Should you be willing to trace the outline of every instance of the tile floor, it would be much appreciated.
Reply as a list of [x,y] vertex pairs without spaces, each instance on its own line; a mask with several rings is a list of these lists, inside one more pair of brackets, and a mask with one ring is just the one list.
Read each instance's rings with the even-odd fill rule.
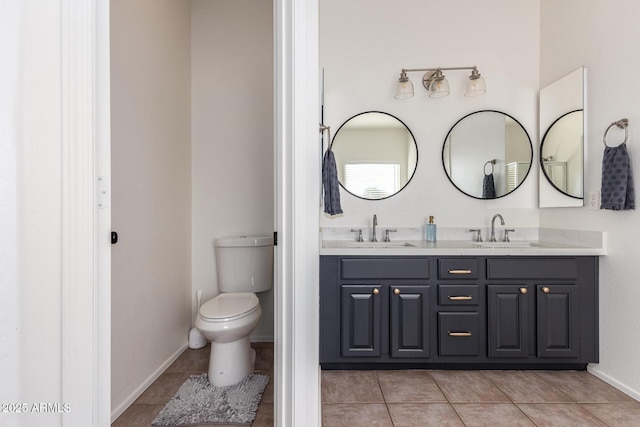
[[[171,398],[182,384],[190,375],[207,372],[210,350],[210,344],[204,348],[196,350],[188,349],[113,423],[111,427],[149,427],[156,416],[164,406]],[[268,375],[271,379],[264,392],[252,427],[273,427],[273,362],[274,358],[273,343],[252,343],[252,347],[256,350],[255,372]],[[219,427],[228,427],[223,425],[215,425]]]
[[[322,371],[322,427],[392,426],[396,427],[501,426],[516,427],[521,426],[586,427],[590,426],[629,427],[640,427],[640,403],[588,373],[573,371],[448,371],[430,370]],[[112,427],[147,427],[190,374],[207,372],[210,346],[197,350],[188,349],[113,423]],[[263,395],[253,427],[273,427],[273,343],[252,343],[256,351],[256,372],[268,374],[271,379]]]
[[406,370],[402,371],[322,371],[322,413],[323,427],[392,426],[396,427],[461,426],[552,426],[565,427],[610,426],[640,426],[640,403],[588,373],[575,371],[471,371]]

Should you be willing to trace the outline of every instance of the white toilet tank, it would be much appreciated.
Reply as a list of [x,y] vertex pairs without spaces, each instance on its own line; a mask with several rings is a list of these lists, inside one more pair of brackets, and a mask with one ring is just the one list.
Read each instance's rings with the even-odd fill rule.
[[221,292],[260,292],[268,290],[272,287],[273,277],[273,237],[267,236],[242,236],[238,237],[220,238],[215,240],[218,287]]

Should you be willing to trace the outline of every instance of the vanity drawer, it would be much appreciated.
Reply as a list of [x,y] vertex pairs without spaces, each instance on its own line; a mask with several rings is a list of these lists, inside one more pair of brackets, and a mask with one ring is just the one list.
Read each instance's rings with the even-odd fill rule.
[[578,260],[575,258],[555,258],[512,258],[508,259],[496,258],[491,258],[487,259],[487,279],[553,279],[557,280],[564,279],[576,279],[578,276]]
[[438,259],[438,275],[439,279],[477,279],[479,275],[478,259],[472,258],[451,258],[447,259]]
[[380,258],[368,259],[346,258],[341,260],[341,278],[346,280],[351,279],[429,279],[429,258]]
[[438,291],[439,305],[478,305],[479,301],[479,289],[478,285],[438,285]]
[[479,317],[477,312],[438,312],[439,338],[439,354],[442,356],[479,356]]

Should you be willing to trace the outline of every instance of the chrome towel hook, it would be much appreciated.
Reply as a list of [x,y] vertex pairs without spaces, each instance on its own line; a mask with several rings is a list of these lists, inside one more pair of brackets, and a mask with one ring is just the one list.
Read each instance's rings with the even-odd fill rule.
[[624,129],[625,133],[625,136],[623,141],[618,145],[626,143],[628,138],[628,129],[629,121],[627,118],[623,118],[610,124],[608,128],[606,130],[603,136],[603,142],[606,147],[610,147],[607,145],[606,138],[608,131],[614,126],[616,126],[621,129]]
[[[484,165],[484,174],[486,175],[490,175],[494,173],[494,166],[496,163],[496,159],[494,159],[487,161]],[[487,165],[491,165],[491,169],[489,173],[487,173],[487,168],[486,170]]]

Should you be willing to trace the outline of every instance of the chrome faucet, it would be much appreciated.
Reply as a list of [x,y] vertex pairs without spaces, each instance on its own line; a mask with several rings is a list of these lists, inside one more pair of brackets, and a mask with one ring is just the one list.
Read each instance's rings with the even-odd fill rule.
[[377,226],[377,216],[375,213],[373,216],[373,224],[372,231],[371,242],[377,242],[376,228]]
[[491,233],[489,241],[492,242],[496,242],[495,233],[495,220],[498,216],[500,218],[501,224],[501,225],[505,225],[505,223],[503,217],[499,214],[497,214],[493,216],[491,223]]

